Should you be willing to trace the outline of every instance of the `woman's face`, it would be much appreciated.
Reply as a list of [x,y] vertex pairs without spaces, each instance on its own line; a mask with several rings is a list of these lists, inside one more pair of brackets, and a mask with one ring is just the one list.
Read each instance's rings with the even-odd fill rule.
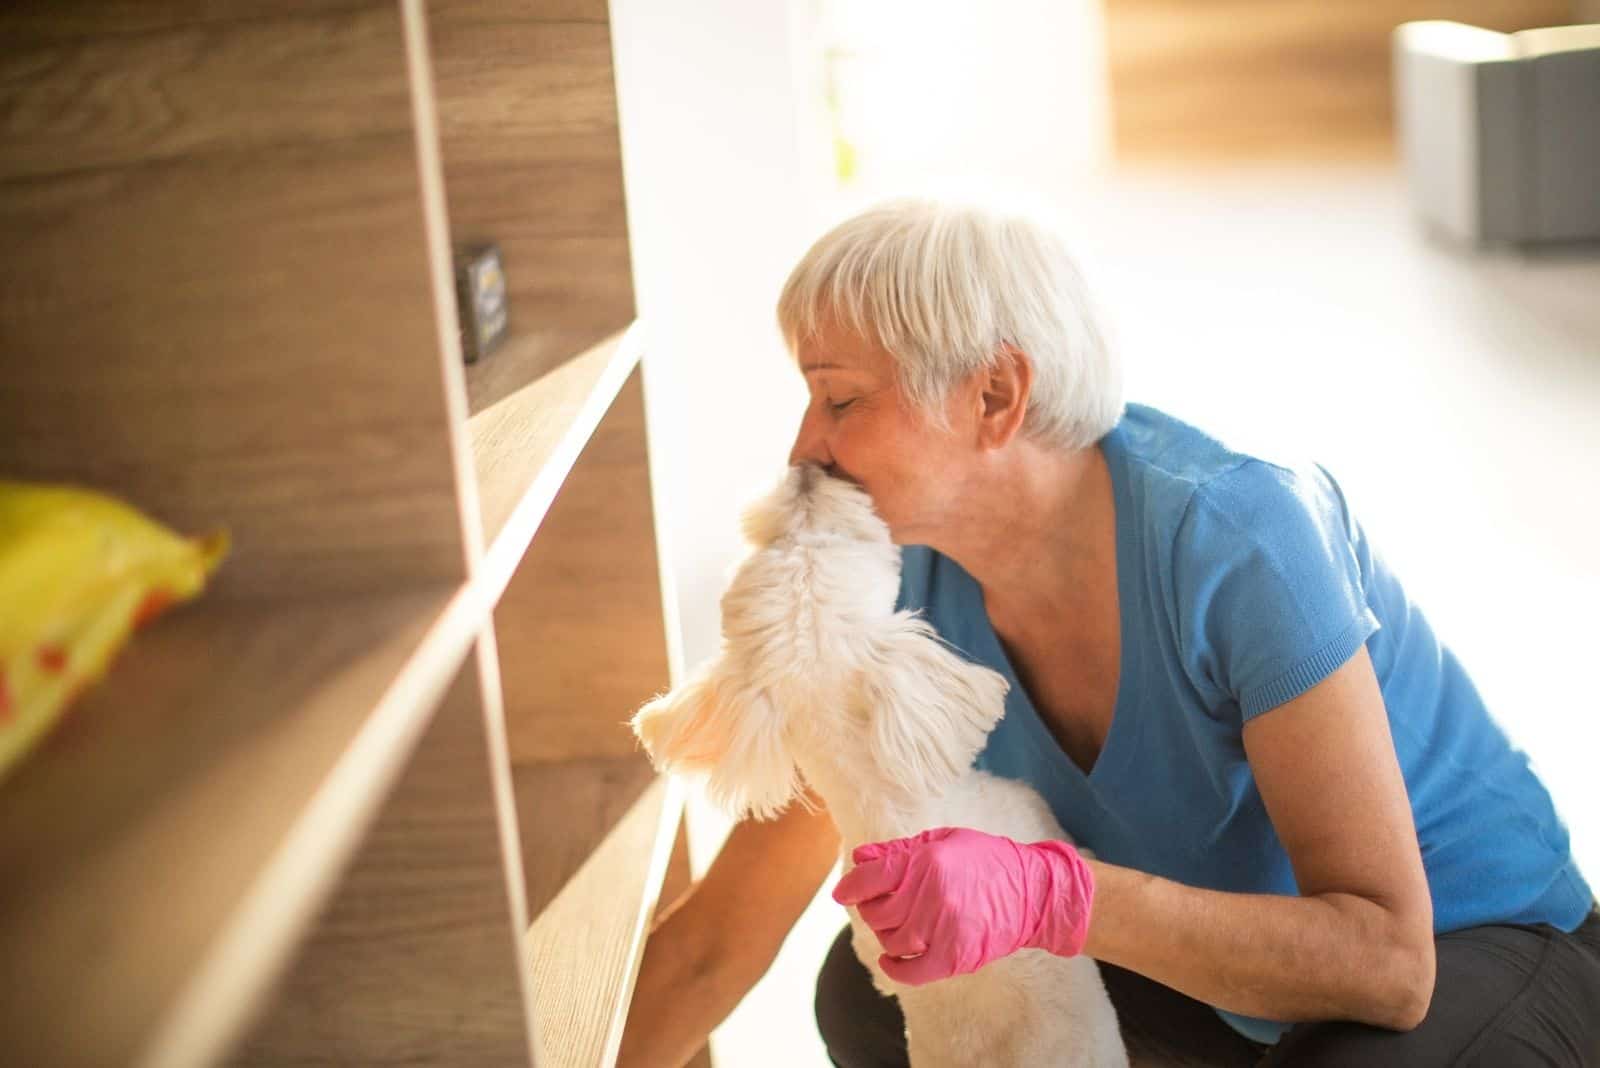
[[898,544],[931,544],[958,500],[966,456],[963,411],[967,389],[953,389],[945,404],[952,428],[948,432],[931,425],[900,392],[894,359],[882,348],[842,328],[830,326],[800,344],[796,355],[811,395],[790,456],[790,463],[813,462],[865,488]]

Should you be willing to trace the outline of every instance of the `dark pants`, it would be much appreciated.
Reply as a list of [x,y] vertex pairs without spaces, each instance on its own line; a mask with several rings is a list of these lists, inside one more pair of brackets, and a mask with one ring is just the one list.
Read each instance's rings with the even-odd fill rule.
[[[1401,1033],[1350,1022],[1301,1023],[1272,1048],[1263,1048],[1237,1034],[1205,1005],[1132,972],[1102,964],[1101,971],[1136,1063],[1141,1059],[1166,1066],[1339,1066],[1427,1068],[1441,1066],[1600,1068],[1600,911],[1598,907],[1572,935],[1542,925],[1481,927],[1438,936],[1436,989],[1427,1018],[1413,1031]],[[852,951],[848,926],[835,941],[819,974],[816,998],[817,1023],[834,1064],[842,1068],[904,1068],[907,1064],[903,1021],[896,1000],[879,995]]]

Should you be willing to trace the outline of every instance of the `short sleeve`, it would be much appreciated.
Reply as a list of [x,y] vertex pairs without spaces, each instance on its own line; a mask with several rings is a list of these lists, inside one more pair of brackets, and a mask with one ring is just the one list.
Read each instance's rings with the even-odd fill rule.
[[1175,535],[1171,573],[1181,656],[1192,680],[1221,704],[1235,703],[1243,722],[1299,696],[1343,665],[1379,627],[1368,602],[1350,521],[1337,488],[1320,468],[1303,472],[1253,460],[1196,488]]

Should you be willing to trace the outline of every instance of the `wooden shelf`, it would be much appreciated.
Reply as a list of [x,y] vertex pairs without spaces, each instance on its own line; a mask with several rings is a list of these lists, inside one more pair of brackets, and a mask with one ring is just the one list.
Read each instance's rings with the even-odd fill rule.
[[568,363],[575,357],[615,338],[618,333],[618,321],[614,316],[610,325],[587,328],[559,327],[543,330],[522,330],[516,323],[512,323],[512,334],[501,347],[464,369],[470,415],[475,416]]
[[655,776],[642,756],[596,759],[516,766],[514,771],[532,924],[526,941],[535,979],[533,1016],[540,1064],[576,1068],[612,1063],[617,1051],[649,921],[657,905],[682,806],[681,788],[676,781]]
[[84,695],[60,729],[0,790],[0,989],[0,1028],[11,1064],[181,1064],[209,1062],[224,1047],[275,975],[380,803],[482,620],[480,606],[448,589],[434,588],[394,595],[269,602],[204,601],[179,609],[137,636],[103,682]]
[[[636,326],[633,299],[608,13],[604,0],[451,0],[158,3],[155,14],[104,1],[29,2],[0,18],[1,59],[19,73],[0,90],[0,110],[20,117],[21,155],[0,165],[0,281],[7,289],[5,347],[28,372],[0,392],[0,468],[17,478],[99,488],[181,532],[229,528],[233,555],[205,596],[141,633],[53,735],[0,789],[0,1062],[185,1067],[222,1063],[523,1063],[533,1047],[536,1009],[551,1063],[605,1064],[614,1053],[679,812],[677,789],[650,776],[622,720],[670,676]],[[461,369],[450,267],[454,249],[494,240],[507,267],[513,337],[479,365]],[[525,866],[514,826],[516,788],[538,800]]]
[[[485,569],[498,582],[494,596],[504,587],[580,453],[641,356],[643,335],[637,324],[555,365],[468,419],[468,431],[475,463],[487,554]],[[500,361],[512,367],[527,363],[533,350],[547,347],[545,338],[514,338],[505,348],[486,357],[485,363]]]

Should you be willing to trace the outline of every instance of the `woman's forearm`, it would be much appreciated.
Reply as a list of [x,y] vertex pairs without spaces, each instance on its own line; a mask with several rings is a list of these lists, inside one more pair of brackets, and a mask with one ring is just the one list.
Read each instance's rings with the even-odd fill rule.
[[828,815],[814,801],[810,806],[795,805],[774,821],[745,821],[734,828],[702,881],[663,914],[646,942],[617,1064],[624,1068],[675,1068],[689,1060],[770,966],[792,926],[825,880],[837,857],[838,836]]
[[767,966],[765,962],[726,952],[710,933],[718,928],[713,917],[704,915],[707,902],[692,895],[677,909],[667,915],[646,942],[617,1064],[619,1068],[679,1068],[704,1046],[711,1031],[729,1014]]
[[1350,1019],[1398,1030],[1414,1028],[1427,1011],[1434,980],[1433,945],[1402,936],[1407,927],[1377,903],[1352,895],[1327,894],[1313,897],[1236,894],[1202,890],[1121,867],[1090,861],[1097,885],[1085,954],[1133,970],[1207,1003],[1243,1015],[1281,1020]]

